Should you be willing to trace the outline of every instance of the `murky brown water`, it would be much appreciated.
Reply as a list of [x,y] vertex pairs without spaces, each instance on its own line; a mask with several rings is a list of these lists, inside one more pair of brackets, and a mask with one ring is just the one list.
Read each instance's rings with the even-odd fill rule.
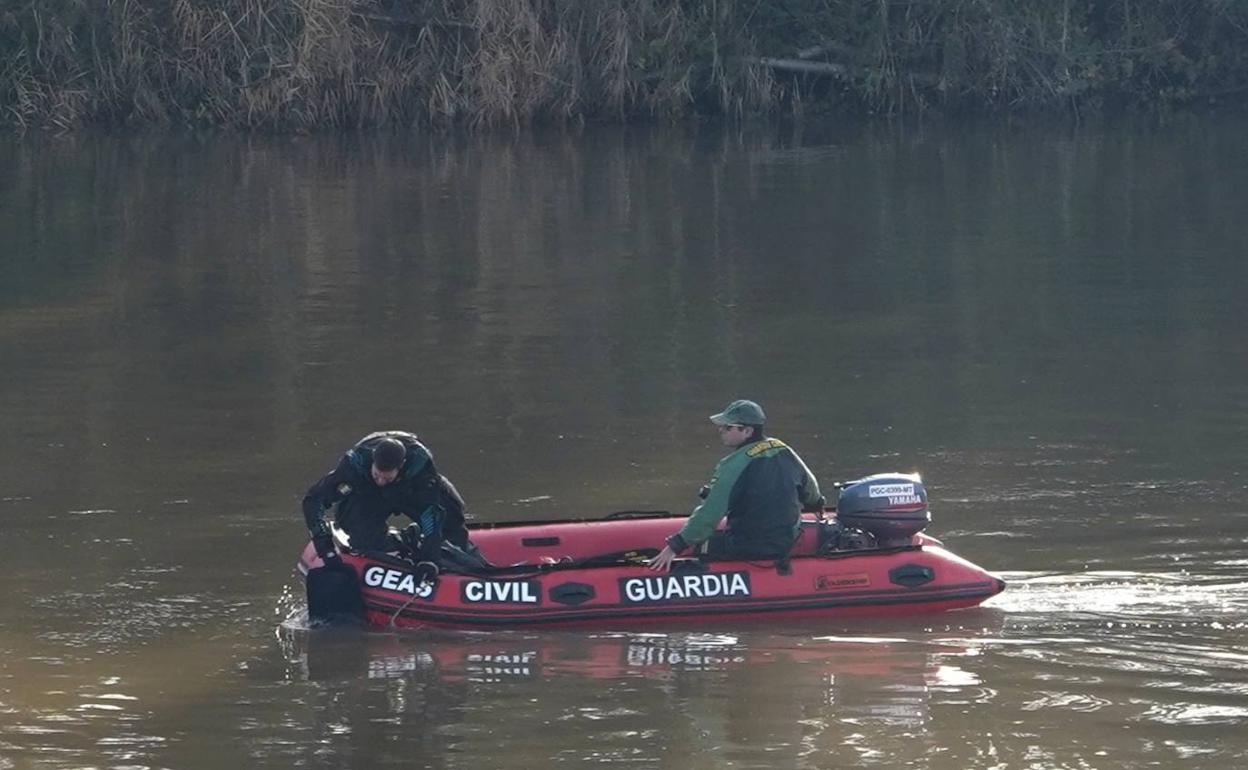
[[[1206,119],[1153,128],[892,130],[790,133],[653,130],[497,139],[94,137],[0,139],[0,576],[0,767],[582,767],[1230,768],[1248,763],[1248,504],[1248,302],[1248,132],[1242,123]],[[581,516],[628,508],[686,509],[720,453],[704,417],[739,394],[764,402],[775,433],[793,443],[825,482],[883,470],[921,470],[934,500],[933,535],[1011,581],[1010,590],[975,612],[787,627],[715,627],[676,633],[402,633],[306,630],[293,563],[304,536],[296,506],[304,489],[357,437],[382,426],[419,431],[483,520]]]

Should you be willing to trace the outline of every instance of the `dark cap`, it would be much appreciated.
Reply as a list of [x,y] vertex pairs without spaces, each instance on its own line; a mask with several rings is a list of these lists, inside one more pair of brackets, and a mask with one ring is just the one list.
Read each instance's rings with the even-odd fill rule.
[[710,416],[710,421],[717,425],[763,425],[766,419],[763,410],[757,403],[747,400],[736,400],[731,403],[720,413]]
[[399,468],[404,463],[406,452],[404,445],[396,439],[387,437],[380,440],[373,450],[373,464],[379,471],[388,472]]

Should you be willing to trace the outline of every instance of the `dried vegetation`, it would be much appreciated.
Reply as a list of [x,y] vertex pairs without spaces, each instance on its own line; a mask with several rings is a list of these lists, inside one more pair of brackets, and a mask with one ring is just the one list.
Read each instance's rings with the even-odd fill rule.
[[0,123],[18,127],[169,123],[286,129],[451,123],[477,125],[579,120],[615,120],[707,114],[739,115],[829,107],[872,113],[1117,106],[1164,107],[1240,100],[1248,90],[1248,5],[1237,0],[1062,0],[1040,3],[1024,0],[430,0],[17,0],[0,13]]

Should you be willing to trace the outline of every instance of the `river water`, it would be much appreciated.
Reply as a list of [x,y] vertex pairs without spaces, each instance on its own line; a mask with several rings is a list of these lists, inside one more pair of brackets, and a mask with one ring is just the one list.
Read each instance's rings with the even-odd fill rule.
[[[1212,117],[1153,126],[591,130],[487,137],[373,135],[273,137],[75,135],[0,139],[0,576],[0,768],[384,767],[885,768],[1227,768],[1248,765],[1248,477],[1248,259],[1248,124]],[[687,510],[721,452],[706,417],[737,396],[762,401],[773,432],[796,447],[825,484],[883,470],[921,471],[933,500],[932,535],[1010,582],[1007,591],[975,611],[899,618],[643,631],[451,633],[308,629],[293,564],[306,535],[297,510],[302,492],[359,436],[381,427],[418,431],[481,521],[592,516],[626,508]]]

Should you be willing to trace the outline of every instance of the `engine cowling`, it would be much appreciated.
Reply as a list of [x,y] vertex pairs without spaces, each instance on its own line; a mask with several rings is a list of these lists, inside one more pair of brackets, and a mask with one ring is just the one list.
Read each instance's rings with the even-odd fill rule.
[[909,544],[914,535],[922,531],[932,521],[926,491],[918,474],[884,473],[869,476],[843,484],[837,503],[837,519],[846,527],[857,528],[876,536],[880,547],[896,547]]

